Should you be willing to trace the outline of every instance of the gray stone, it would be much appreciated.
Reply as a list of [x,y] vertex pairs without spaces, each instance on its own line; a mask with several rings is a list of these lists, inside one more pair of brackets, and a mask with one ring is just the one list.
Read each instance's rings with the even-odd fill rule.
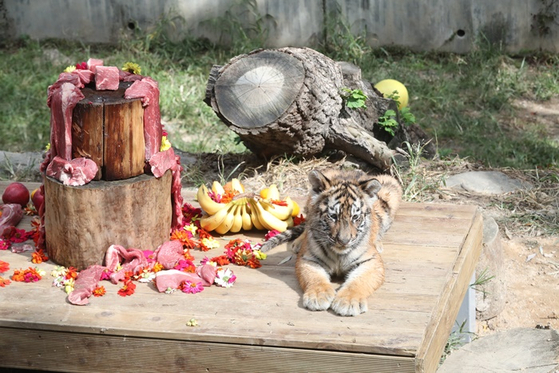
[[559,355],[559,334],[554,329],[542,329],[520,328],[509,330],[480,338],[451,353],[446,359],[437,372],[442,373],[483,373],[488,372],[495,373],[519,371],[533,373],[544,373],[557,372]]
[[463,190],[469,192],[484,194],[501,194],[523,189],[528,189],[533,188],[531,184],[514,179],[509,177],[503,173],[498,171],[471,171],[469,172],[454,175],[446,179],[446,186],[451,188]]
[[488,320],[497,316],[503,311],[506,301],[506,286],[503,250],[498,226],[494,219],[484,215],[483,246],[479,260],[476,266],[476,277],[478,278],[483,275],[486,278],[493,277],[488,281],[475,287],[476,293],[476,318],[479,320]]

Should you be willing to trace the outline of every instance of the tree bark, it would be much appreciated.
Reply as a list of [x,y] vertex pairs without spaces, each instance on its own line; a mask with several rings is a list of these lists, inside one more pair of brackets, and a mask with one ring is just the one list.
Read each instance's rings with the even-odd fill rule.
[[107,248],[114,243],[129,248],[136,248],[144,250],[154,250],[169,238],[172,212],[171,208],[171,172],[167,171],[161,178],[143,174],[129,179],[116,181],[93,181],[81,187],[66,186],[50,177],[44,177],[45,199],[45,222],[46,246],[49,257],[59,265],[72,266],[80,270],[95,264],[102,265]]
[[89,87],[83,88],[82,93],[86,96],[74,108],[72,120],[72,154],[74,158],[81,157],[87,157],[96,162],[99,170],[94,180],[120,180],[140,175],[144,172],[145,158],[144,119],[144,111],[140,99],[127,100],[123,98],[125,89],[129,87],[130,83],[121,82],[118,91],[97,91]]
[[[349,64],[338,63],[309,48],[282,48],[275,50],[260,50],[236,57],[223,66],[213,66],[207,84],[205,101],[231,130],[237,133],[247,148],[262,157],[285,154],[292,154],[305,157],[316,155],[327,149],[339,149],[352,154],[384,170],[390,167],[393,151],[387,147],[385,142],[375,138],[374,130],[379,118],[391,104],[392,100],[385,99],[374,90],[369,83],[361,79],[359,67]],[[344,88],[360,89],[367,95],[366,108],[348,109],[342,96]]]

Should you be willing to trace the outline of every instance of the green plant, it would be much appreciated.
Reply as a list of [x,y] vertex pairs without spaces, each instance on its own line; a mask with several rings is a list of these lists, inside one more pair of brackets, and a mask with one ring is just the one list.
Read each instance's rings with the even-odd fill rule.
[[362,90],[358,89],[354,89],[352,90],[348,88],[342,88],[342,97],[344,100],[345,106],[350,109],[354,109],[365,108],[367,107],[365,102],[368,98]]
[[384,115],[378,118],[378,123],[380,127],[393,136],[395,135],[395,129],[399,127],[399,124],[397,120],[397,114],[395,110],[389,109],[384,114]]
[[486,268],[482,271],[481,271],[475,280],[470,286],[473,290],[480,291],[485,295],[488,293],[483,289],[481,287],[496,277],[494,275],[490,275],[489,272],[488,268]]

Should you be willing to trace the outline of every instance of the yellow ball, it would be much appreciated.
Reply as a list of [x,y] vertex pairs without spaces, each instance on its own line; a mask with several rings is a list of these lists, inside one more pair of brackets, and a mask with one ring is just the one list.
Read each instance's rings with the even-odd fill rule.
[[377,83],[374,87],[383,94],[383,96],[387,98],[394,94],[395,90],[397,92],[399,104],[398,107],[400,110],[408,105],[408,92],[405,86],[400,82],[396,80],[392,79],[386,79]]

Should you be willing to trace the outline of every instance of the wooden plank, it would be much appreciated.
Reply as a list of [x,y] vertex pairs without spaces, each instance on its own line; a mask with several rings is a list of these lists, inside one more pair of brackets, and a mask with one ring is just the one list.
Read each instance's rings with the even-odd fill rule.
[[393,357],[370,354],[342,353],[331,351],[313,351],[289,348],[281,348],[186,341],[155,340],[144,338],[55,332],[0,328],[0,364],[7,367],[30,369],[43,369],[47,367],[54,367],[58,370],[70,372],[104,372],[117,370],[123,372],[161,371],[170,372],[263,372],[297,372],[304,371],[327,372],[338,372],[342,371],[391,373],[396,372],[409,373],[414,372],[414,362],[412,357]]
[[470,230],[462,247],[459,257],[453,267],[452,276],[446,283],[445,288],[436,307],[431,320],[426,330],[425,337],[417,353],[416,368],[416,372],[435,372],[438,365],[438,359],[441,355],[449,335],[440,331],[443,330],[449,330],[452,328],[462,301],[466,292],[477,261],[481,252],[483,227],[481,212],[477,211],[473,219]]
[[[41,350],[46,344],[56,346],[56,354],[44,352],[42,369],[60,369],[59,361],[67,358],[68,351],[62,344],[67,340],[95,347],[90,350],[77,348],[86,360],[103,353],[111,354],[112,346],[124,357],[125,344],[121,340],[132,341],[134,359],[163,354],[168,361],[187,361],[191,370],[197,371],[207,366],[217,371],[217,356],[224,356],[234,362],[228,371],[256,366],[261,371],[271,371],[285,367],[310,370],[315,366],[340,370],[343,366],[368,367],[367,371],[414,371],[407,364],[413,364],[418,372],[430,372],[435,370],[481,248],[481,220],[475,206],[432,205],[404,203],[396,218],[393,228],[386,236],[382,255],[386,266],[386,282],[369,300],[369,312],[356,317],[344,318],[328,312],[311,312],[302,308],[300,290],[294,274],[294,260],[278,265],[289,254],[284,247],[273,250],[260,269],[231,266],[239,279],[232,289],[211,287],[196,295],[158,293],[151,285],[139,284],[133,296],[124,298],[115,294],[120,286],[104,282],[108,294],[101,298],[92,298],[90,306],[78,307],[66,303],[64,291],[50,286],[50,276],[35,284],[14,283],[0,290],[0,351],[7,351],[2,340],[5,330],[20,332],[11,347]],[[12,269],[29,267],[30,253],[18,254],[0,250],[0,260],[9,261]],[[185,351],[196,347],[221,354],[191,359],[168,351]],[[24,355],[20,358],[10,355],[10,361],[22,368],[37,356]],[[207,253],[193,252],[197,262],[204,256],[221,255],[222,248]],[[257,242],[263,238],[263,232],[248,232],[241,235]],[[191,318],[196,318],[201,326],[193,328],[185,324]],[[193,204],[193,191],[184,191],[185,200]],[[43,263],[38,266],[49,272],[55,265],[51,263]],[[235,236],[228,235],[219,240],[222,246]],[[259,360],[273,360],[274,367],[269,367]],[[98,370],[111,370],[115,366],[101,365]],[[23,225],[28,226],[30,218],[25,216]],[[0,366],[6,363],[0,354]],[[0,182],[0,190],[8,184]]]

